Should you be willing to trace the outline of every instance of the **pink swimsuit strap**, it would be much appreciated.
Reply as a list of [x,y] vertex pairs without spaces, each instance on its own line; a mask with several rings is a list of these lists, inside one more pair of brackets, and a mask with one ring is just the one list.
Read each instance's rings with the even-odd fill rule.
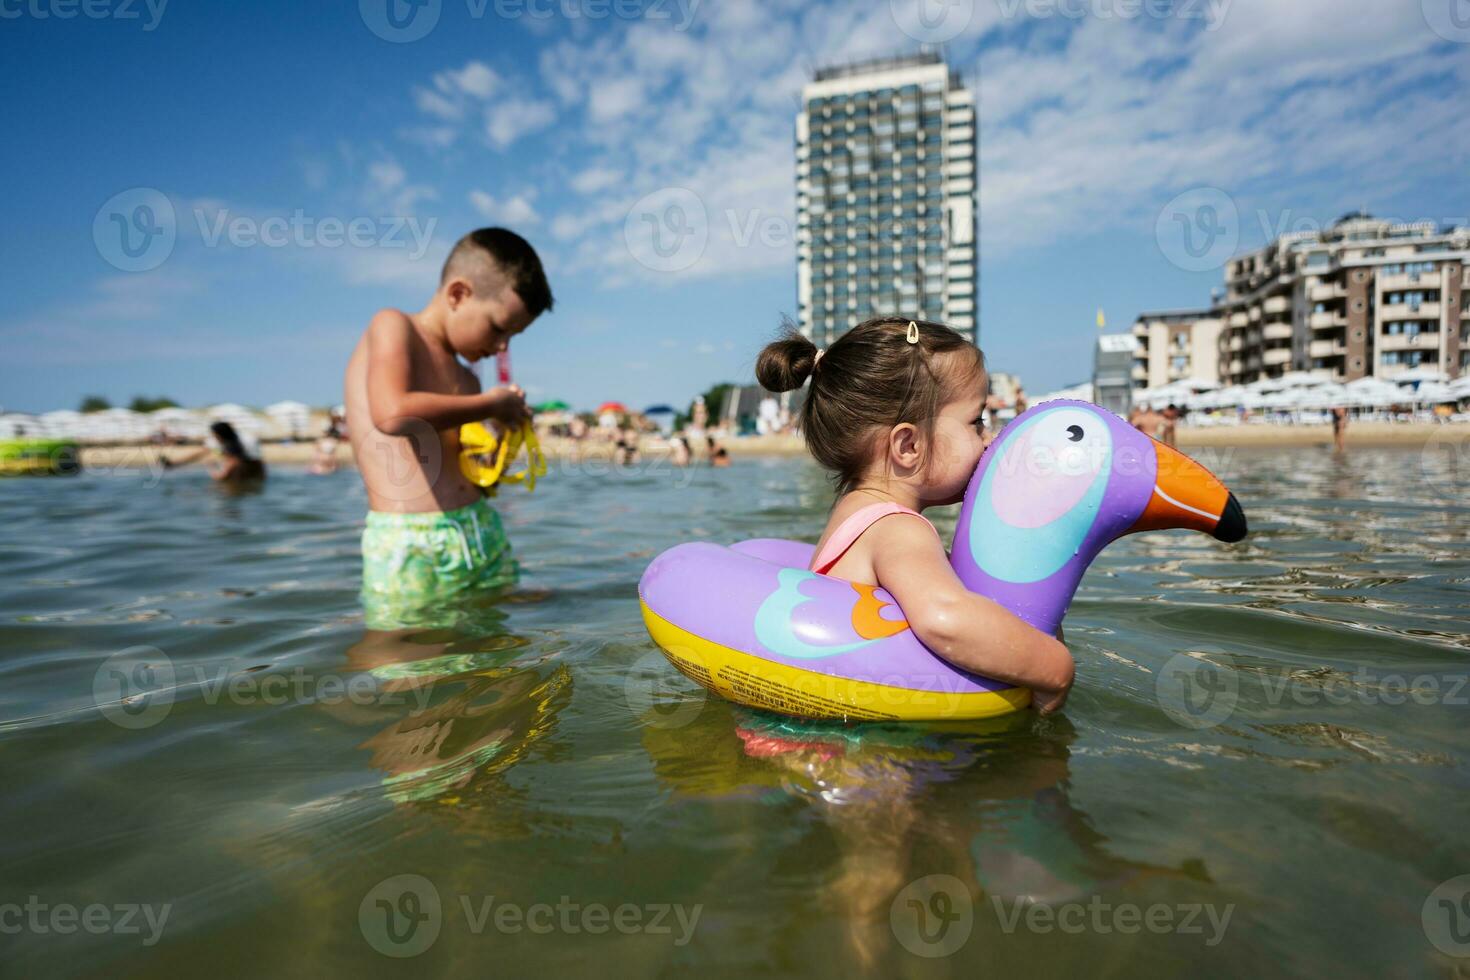
[[933,527],[932,523],[917,512],[896,503],[889,502],[873,504],[862,508],[844,520],[828,539],[814,560],[811,570],[824,575],[873,524],[884,517],[896,514],[905,514],[918,517]]

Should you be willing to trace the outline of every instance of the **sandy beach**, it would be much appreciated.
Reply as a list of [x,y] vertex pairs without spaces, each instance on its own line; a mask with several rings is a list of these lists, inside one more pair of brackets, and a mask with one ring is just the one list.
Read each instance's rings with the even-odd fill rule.
[[[1224,427],[1180,427],[1177,438],[1180,448],[1229,446],[1288,448],[1332,445],[1330,427],[1266,424]],[[1348,446],[1419,446],[1448,437],[1457,442],[1470,441],[1470,425],[1424,423],[1357,423],[1348,428]],[[160,452],[176,457],[185,455],[192,447],[176,446],[162,450],[153,446],[89,446],[82,449],[81,458],[84,469],[157,468]],[[732,456],[787,456],[805,453],[801,437],[787,434],[724,440]],[[547,438],[542,445],[550,460],[611,460],[615,446],[603,441]],[[315,446],[310,443],[265,443],[261,449],[267,464],[307,466],[315,456]],[[648,459],[667,455],[667,446],[646,439],[642,451]],[[345,442],[337,452],[340,465],[353,466],[351,450]]]

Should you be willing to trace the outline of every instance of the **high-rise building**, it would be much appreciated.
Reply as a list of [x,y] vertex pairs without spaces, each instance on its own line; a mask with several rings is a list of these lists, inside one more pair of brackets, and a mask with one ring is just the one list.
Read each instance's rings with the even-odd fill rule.
[[978,341],[977,129],[974,96],[936,53],[925,53],[822,68],[804,89],[796,124],[798,318],[800,329],[822,347],[871,315],[890,315],[939,320]]

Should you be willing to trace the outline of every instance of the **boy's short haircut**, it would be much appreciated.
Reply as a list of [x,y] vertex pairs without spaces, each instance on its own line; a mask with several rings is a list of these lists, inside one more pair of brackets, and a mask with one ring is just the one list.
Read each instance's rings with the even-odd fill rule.
[[553,308],[554,300],[539,257],[531,245],[522,237],[508,229],[493,227],[479,229],[463,236],[455,245],[446,260],[441,276],[441,285],[456,277],[468,279],[477,289],[488,291],[497,285],[496,275],[502,276],[520,297],[530,316],[534,318]]

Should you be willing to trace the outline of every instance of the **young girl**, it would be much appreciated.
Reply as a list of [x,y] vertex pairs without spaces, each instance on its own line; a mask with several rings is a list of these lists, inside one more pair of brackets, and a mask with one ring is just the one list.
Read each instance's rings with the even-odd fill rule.
[[916,636],[933,652],[965,670],[1032,689],[1034,704],[1045,714],[1060,708],[1074,680],[1074,663],[1064,643],[1035,629],[992,600],[967,591],[953,571],[939,535],[920,510],[960,501],[986,444],[984,418],[989,383],[982,352],[954,331],[937,323],[878,317],[856,326],[823,352],[795,331],[763,349],[755,370],[762,386],[774,392],[798,389],[810,377],[811,385],[801,410],[801,428],[813,457],[834,475],[838,497],[814,557],[812,571],[851,581],[882,586],[897,600]]

